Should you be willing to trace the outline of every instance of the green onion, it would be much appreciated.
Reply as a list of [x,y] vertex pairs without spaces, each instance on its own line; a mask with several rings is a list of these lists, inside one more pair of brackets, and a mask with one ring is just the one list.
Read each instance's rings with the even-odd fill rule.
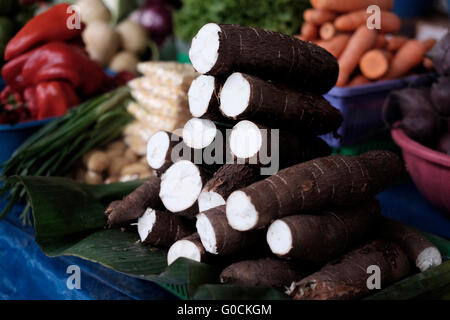
[[[65,115],[49,123],[25,141],[14,153],[10,159],[1,166],[3,170],[0,176],[0,185],[5,184],[0,190],[0,196],[7,194],[6,200],[9,202],[0,214],[0,220],[9,212],[14,204],[24,198],[25,190],[18,184],[17,179],[8,179],[14,176],[64,176],[82,156],[94,148],[107,144],[120,136],[124,127],[134,118],[126,110],[126,106],[130,100],[129,89],[125,86],[87,101],[72,109]],[[25,224],[29,221],[29,201],[21,218]]]

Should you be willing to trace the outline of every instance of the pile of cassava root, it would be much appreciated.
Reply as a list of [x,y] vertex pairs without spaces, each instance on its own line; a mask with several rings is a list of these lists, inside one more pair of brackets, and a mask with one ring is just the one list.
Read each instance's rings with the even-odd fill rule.
[[[160,130],[148,140],[147,161],[159,176],[151,178],[122,200],[112,202],[106,211],[109,224],[124,227],[136,224],[142,243],[161,248],[168,248],[168,265],[182,257],[223,267],[219,281],[227,284],[288,288],[288,294],[297,299],[356,299],[370,293],[365,281],[370,275],[365,272],[370,265],[380,266],[382,287],[407,276],[414,265],[423,271],[442,262],[439,251],[416,231],[382,218],[379,205],[374,196],[395,181],[403,173],[403,164],[395,154],[384,151],[374,151],[358,156],[330,156],[330,148],[315,135],[337,131],[343,116],[319,95],[330,89],[337,80],[338,67],[336,59],[318,46],[278,33],[240,26],[212,24],[202,27],[192,42],[190,57],[194,68],[203,74],[193,82],[189,91],[190,110],[194,117],[186,125],[179,137]],[[195,161],[195,156],[206,152],[220,137],[222,129],[218,122],[233,127],[224,146],[219,143],[213,153],[230,152],[232,161],[222,164]],[[269,177],[260,174],[267,164],[259,160],[262,149],[279,152],[281,170]],[[262,137],[264,128],[272,135],[271,127],[280,129],[278,140],[268,139],[265,146]]]

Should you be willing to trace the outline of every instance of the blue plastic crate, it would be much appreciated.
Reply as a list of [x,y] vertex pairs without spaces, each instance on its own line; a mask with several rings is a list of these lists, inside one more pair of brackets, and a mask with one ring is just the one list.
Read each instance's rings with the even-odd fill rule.
[[334,87],[324,96],[331,104],[343,113],[344,121],[338,132],[342,139],[335,138],[332,133],[321,137],[332,147],[336,148],[353,145],[375,139],[382,139],[390,137],[390,132],[386,127],[382,117],[382,110],[384,101],[392,90],[397,90],[407,87],[412,84],[418,85],[429,81],[431,76],[430,74],[424,75],[416,75],[394,80],[376,82],[364,85],[352,87]]

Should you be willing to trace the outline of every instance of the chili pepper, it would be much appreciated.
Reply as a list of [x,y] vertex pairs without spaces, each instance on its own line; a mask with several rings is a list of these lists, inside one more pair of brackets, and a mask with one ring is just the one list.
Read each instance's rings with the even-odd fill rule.
[[47,82],[41,82],[36,87],[36,95],[38,107],[38,114],[37,119],[39,120],[51,117],[61,116],[65,114],[68,109],[78,104],[79,103],[79,99],[73,88],[69,83],[61,81],[51,81]]
[[67,23],[74,13],[69,10],[70,4],[65,3],[61,3],[34,17],[11,39],[6,48],[5,53],[5,60],[8,61],[18,56],[39,44],[52,41],[63,41],[72,39],[80,36],[83,28],[83,24],[78,30],[77,28],[69,29]]
[[75,89],[79,89],[84,95],[90,95],[98,91],[106,80],[106,75],[100,66],[95,62],[89,59],[88,55],[82,48],[61,42],[51,42],[38,48],[30,55],[22,69],[22,76],[24,83],[28,86],[36,85],[43,81],[60,80],[64,80],[70,83]]

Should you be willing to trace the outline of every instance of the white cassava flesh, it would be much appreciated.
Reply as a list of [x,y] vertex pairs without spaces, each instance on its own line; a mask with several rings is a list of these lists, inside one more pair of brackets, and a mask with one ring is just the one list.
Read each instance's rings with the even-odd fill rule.
[[216,192],[212,191],[208,191],[210,192],[201,192],[199,197],[198,200],[199,211],[201,212],[206,211],[209,209],[217,207],[223,205],[225,205],[226,201],[225,200],[221,195]]
[[197,216],[196,228],[202,243],[206,251],[213,254],[218,254],[217,250],[217,246],[216,235],[213,227],[210,221],[206,215],[200,212]]
[[170,145],[170,138],[168,133],[163,131],[159,131],[151,136],[147,144],[147,161],[150,167],[154,169],[158,169],[162,167],[165,162],[167,153]]
[[252,122],[247,120],[243,120],[236,124],[233,128],[230,137],[230,149],[233,154],[238,158],[244,159],[251,158],[257,154],[260,150],[262,146],[263,142],[263,138],[262,133],[260,129],[257,125]]
[[211,144],[214,140],[217,134],[216,130],[216,126],[214,122],[206,119],[192,118],[185,125],[183,129],[183,140],[186,145],[191,148],[196,149],[201,149],[205,148]]
[[218,58],[218,53],[220,44],[219,39],[219,32],[221,32],[220,28],[217,24],[213,23],[208,23],[202,27],[192,41],[191,47],[189,51],[189,57],[191,61],[194,68],[199,72],[203,74],[211,70],[216,63]]
[[137,226],[139,235],[142,243],[145,241],[149,233],[151,232],[156,220],[156,213],[154,209],[148,208],[144,213],[138,220]]
[[280,220],[277,220],[272,223],[268,229],[266,238],[269,246],[272,252],[277,255],[283,256],[289,253],[292,248],[293,239],[292,238],[292,232],[288,225],[284,221]]
[[161,186],[159,195],[165,207],[172,212],[179,212],[189,208],[196,202],[201,191],[203,184],[201,174],[198,167],[190,161],[184,160],[180,160],[172,165],[161,177]]
[[240,231],[246,231],[251,229],[257,224],[258,218],[258,213],[255,208],[251,201],[245,193],[241,191],[234,191],[228,198],[226,204],[226,215],[228,223],[233,229]]
[[179,240],[172,245],[169,250],[167,256],[168,265],[170,265],[176,260],[181,257],[193,260],[199,262],[201,261],[201,256],[200,249],[192,242],[188,240]]
[[222,113],[228,117],[232,118],[236,117],[246,110],[249,104],[251,92],[251,88],[249,82],[243,77],[241,73],[234,73],[228,77],[225,83],[221,92],[220,107]]
[[213,76],[201,75],[192,82],[188,92],[188,97],[190,113],[195,117],[202,117],[208,110],[210,102],[213,97],[215,88],[215,79]]
[[441,255],[439,251],[436,247],[430,247],[425,249],[420,253],[415,262],[417,267],[419,268],[422,273],[432,267],[440,265],[442,263],[442,259]]

